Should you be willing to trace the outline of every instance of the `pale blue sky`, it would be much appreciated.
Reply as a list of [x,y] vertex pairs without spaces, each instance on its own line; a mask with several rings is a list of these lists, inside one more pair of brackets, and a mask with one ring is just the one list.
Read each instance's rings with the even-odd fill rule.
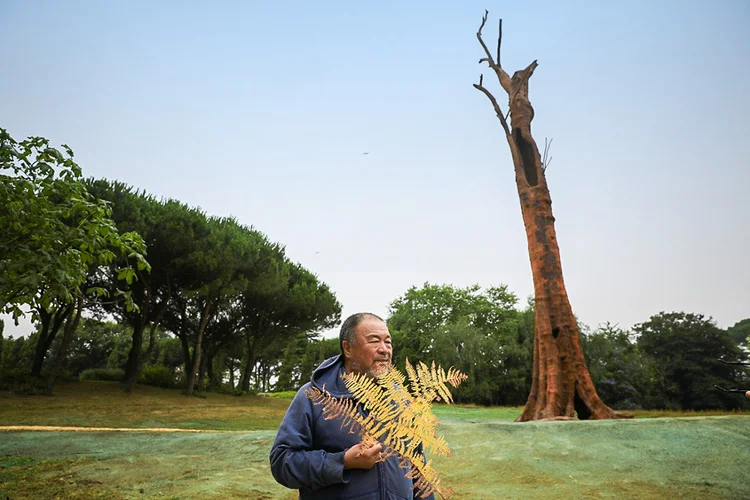
[[[364,309],[385,316],[388,304],[412,286],[426,282],[489,286],[505,283],[524,300],[533,290],[526,243],[509,151],[487,99],[471,86],[485,69],[476,63],[483,54],[474,36],[485,7],[491,10],[485,40],[494,44],[498,16],[504,19],[502,64],[510,73],[538,59],[529,94],[537,112],[532,129],[538,143],[554,137],[548,174],[566,284],[575,313],[592,327],[607,320],[627,328],[662,310],[681,310],[713,316],[723,328],[750,315],[750,210],[748,206],[750,130],[750,3],[745,0],[630,2],[227,2],[55,2],[1,0],[0,5],[0,46],[3,50],[0,84],[0,125],[17,138],[38,134],[72,147],[86,175],[120,180],[160,196],[176,198],[215,215],[233,215],[287,246],[287,252],[333,287],[347,315]],[[487,80],[502,104],[507,102],[495,81]]]

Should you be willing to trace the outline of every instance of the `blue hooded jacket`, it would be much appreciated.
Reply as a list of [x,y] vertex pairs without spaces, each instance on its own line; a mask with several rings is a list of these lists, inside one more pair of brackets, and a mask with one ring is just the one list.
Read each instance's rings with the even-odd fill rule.
[[[360,442],[359,436],[341,429],[341,419],[324,420],[322,416],[322,405],[314,405],[305,394],[305,390],[312,386],[322,390],[323,386],[333,396],[339,398],[352,398],[339,374],[345,373],[343,356],[338,355],[324,361],[314,372],[310,381],[299,390],[289,407],[279,429],[270,453],[271,472],[278,483],[292,489],[299,489],[300,499],[402,500],[414,498],[413,481],[405,477],[407,470],[400,467],[398,456],[393,456],[377,464],[371,469],[344,469],[344,457],[346,450]],[[427,499],[434,499],[432,494]]]

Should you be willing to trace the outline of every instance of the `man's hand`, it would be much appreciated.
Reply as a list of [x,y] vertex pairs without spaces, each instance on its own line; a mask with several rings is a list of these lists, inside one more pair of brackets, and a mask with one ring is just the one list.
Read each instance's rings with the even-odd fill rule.
[[380,454],[382,450],[382,446],[379,442],[368,448],[364,447],[362,442],[346,450],[344,458],[344,469],[371,469],[381,458]]

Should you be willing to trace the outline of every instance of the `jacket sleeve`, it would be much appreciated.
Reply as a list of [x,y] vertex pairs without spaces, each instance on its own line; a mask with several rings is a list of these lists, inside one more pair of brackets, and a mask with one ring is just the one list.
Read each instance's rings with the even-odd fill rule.
[[314,490],[336,483],[349,482],[348,473],[344,473],[344,459],[345,451],[329,453],[321,449],[313,449],[313,440],[312,403],[300,389],[290,405],[279,429],[270,453],[270,462],[272,474],[276,481],[286,487],[293,489],[310,488]]

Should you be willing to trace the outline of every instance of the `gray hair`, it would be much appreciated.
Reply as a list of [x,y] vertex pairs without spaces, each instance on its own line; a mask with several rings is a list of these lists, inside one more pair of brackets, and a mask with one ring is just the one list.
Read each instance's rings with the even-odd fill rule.
[[365,312],[359,312],[361,313],[356,313],[348,317],[342,324],[339,336],[341,353],[343,354],[343,341],[346,340],[351,344],[355,344],[356,330],[359,324],[364,320],[370,318],[378,320],[385,323],[383,319],[373,313]]

